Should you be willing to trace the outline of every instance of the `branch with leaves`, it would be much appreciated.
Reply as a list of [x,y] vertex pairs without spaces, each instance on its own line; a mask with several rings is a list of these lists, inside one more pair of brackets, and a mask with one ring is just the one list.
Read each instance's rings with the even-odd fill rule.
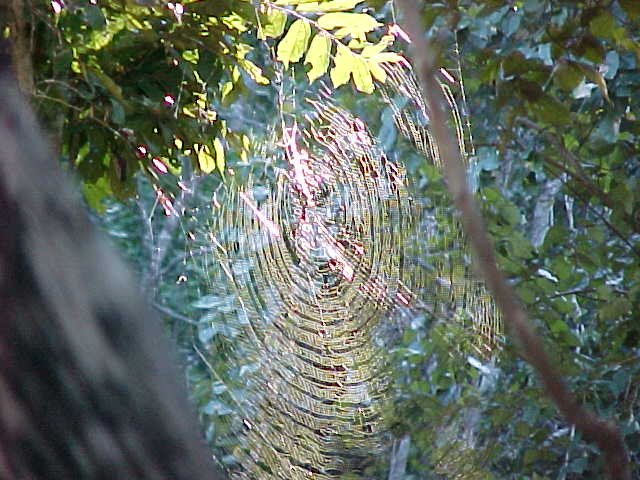
[[[331,1],[318,4],[314,3],[304,3],[291,0],[284,2],[263,2],[264,23],[260,25],[259,38],[280,38],[277,48],[277,59],[288,68],[289,64],[298,62],[304,58],[304,65],[312,65],[307,74],[311,84],[328,71],[334,88],[346,84],[352,78],[357,91],[371,94],[374,90],[374,79],[384,84],[387,74],[380,64],[407,62],[400,54],[386,50],[393,44],[395,37],[390,34],[385,35],[376,43],[370,42],[366,35],[377,30],[384,25],[367,13],[357,13],[350,11],[363,0]],[[289,16],[295,19],[285,32],[285,27]],[[347,44],[343,41],[346,37],[351,39]],[[316,20],[308,15],[318,15]],[[284,8],[283,4],[296,9]],[[334,61],[330,70],[330,59]],[[317,32],[314,37],[313,30]]]

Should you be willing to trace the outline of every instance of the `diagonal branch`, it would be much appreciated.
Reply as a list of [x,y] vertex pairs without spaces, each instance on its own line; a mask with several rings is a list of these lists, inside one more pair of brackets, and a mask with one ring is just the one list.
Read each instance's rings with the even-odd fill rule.
[[458,145],[446,123],[443,109],[444,99],[436,78],[438,53],[437,45],[422,40],[424,29],[420,19],[419,3],[415,0],[397,0],[404,13],[406,29],[414,42],[412,54],[431,114],[431,129],[443,159],[447,186],[456,206],[461,213],[464,230],[476,254],[479,268],[503,315],[511,335],[519,344],[529,362],[535,369],[546,391],[567,421],[578,429],[588,441],[595,442],[604,454],[610,478],[618,480],[631,480],[627,454],[623,440],[616,426],[586,410],[579,404],[575,396],[568,388],[555,367],[552,360],[544,350],[542,342],[529,325],[527,315],[497,266],[493,246],[486,232],[480,212],[467,184],[466,175]]

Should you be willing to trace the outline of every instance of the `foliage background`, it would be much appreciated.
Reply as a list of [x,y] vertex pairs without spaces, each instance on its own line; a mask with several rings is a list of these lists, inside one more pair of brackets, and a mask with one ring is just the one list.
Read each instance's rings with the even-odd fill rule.
[[[503,2],[426,2],[423,14],[430,36],[447,27],[449,42],[459,48],[476,157],[470,177],[478,191],[500,261],[568,382],[592,410],[619,423],[635,466],[640,464],[639,390],[640,386],[640,199],[639,195],[640,9],[634,0],[576,2],[535,0]],[[215,370],[230,371],[225,354],[238,332],[208,273],[213,266],[203,237],[211,211],[211,192],[220,188],[222,174],[228,184],[263,168],[276,141],[274,111],[295,115],[295,108],[281,99],[309,87],[305,73],[276,63],[278,38],[260,40],[253,3],[240,1],[193,2],[182,7],[110,0],[102,2],[35,3],[27,13],[34,74],[33,100],[53,135],[63,161],[81,179],[83,192],[96,217],[136,266],[144,289],[182,349],[182,360],[209,444],[220,453],[226,416],[234,414],[227,379],[214,378],[197,351],[217,352]],[[408,455],[404,470],[395,478],[602,478],[602,463],[597,451],[560,419],[515,345],[506,342],[491,358],[480,357],[469,348],[470,333],[463,324],[418,317],[406,326],[392,355],[396,376],[389,422],[395,448],[381,467],[380,479],[402,449]],[[365,96],[354,80],[337,90],[340,102],[367,118],[374,131],[405,160],[417,190],[433,198],[444,195],[438,171],[410,156],[374,96]],[[345,10],[367,11],[386,24],[394,21],[393,4],[379,1],[366,5],[345,1]],[[19,35],[15,27],[5,27],[3,36]]]

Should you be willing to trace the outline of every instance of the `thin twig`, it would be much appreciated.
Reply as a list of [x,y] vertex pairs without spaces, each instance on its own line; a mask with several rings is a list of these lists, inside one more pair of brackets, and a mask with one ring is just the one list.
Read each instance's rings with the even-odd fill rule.
[[443,160],[447,187],[461,215],[464,230],[476,254],[478,265],[487,285],[502,312],[505,323],[539,376],[548,394],[567,421],[578,429],[587,440],[596,443],[605,455],[608,473],[613,480],[631,480],[627,453],[621,434],[615,425],[598,417],[584,409],[562,379],[549,355],[544,350],[542,342],[529,325],[527,314],[497,266],[494,249],[485,230],[483,219],[467,184],[466,175],[458,145],[446,123],[445,116],[442,106],[445,100],[436,77],[438,66],[438,45],[422,40],[424,30],[421,20],[421,11],[416,0],[397,0],[403,9],[406,28],[413,41],[412,54],[431,114],[431,128]]
[[174,311],[168,307],[167,307],[156,302],[153,302],[152,305],[155,310],[176,320],[187,323],[193,325],[201,325],[198,321],[193,320],[179,313]]

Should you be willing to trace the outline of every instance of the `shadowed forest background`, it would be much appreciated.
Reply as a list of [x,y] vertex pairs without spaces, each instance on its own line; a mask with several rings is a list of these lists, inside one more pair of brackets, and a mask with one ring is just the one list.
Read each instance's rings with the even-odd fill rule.
[[5,316],[0,329],[0,478],[483,479],[640,479],[640,68],[640,3],[634,0],[585,1],[216,0],[168,3],[145,0],[8,0],[0,6],[1,61],[0,66],[0,308]]

